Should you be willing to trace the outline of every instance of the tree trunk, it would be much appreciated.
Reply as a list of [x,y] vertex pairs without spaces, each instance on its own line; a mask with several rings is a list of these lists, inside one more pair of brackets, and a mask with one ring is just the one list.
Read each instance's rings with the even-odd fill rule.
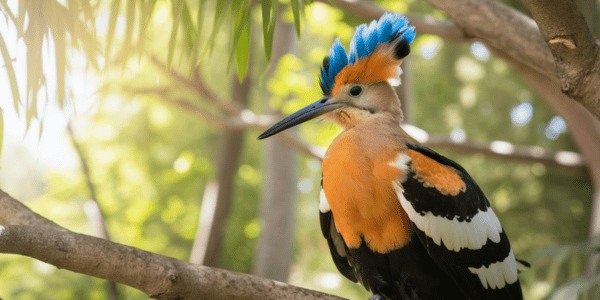
[[[190,262],[202,264],[208,266],[218,266],[224,232],[230,212],[230,205],[232,201],[232,196],[234,188],[234,179],[239,163],[239,159],[243,146],[243,141],[244,129],[229,129],[224,131],[218,148],[217,175],[217,179],[207,184],[201,209],[200,219],[196,236],[190,257]],[[249,101],[250,82],[249,75],[241,84],[238,80],[236,76],[232,76],[232,100],[244,108]]]
[[[264,172],[262,196],[260,210],[260,215],[262,223],[262,228],[255,256],[254,274],[263,277],[287,282],[292,256],[292,249],[294,233],[296,196],[297,196],[297,153],[278,139],[266,139],[263,158],[264,164],[263,168]],[[282,55],[295,51],[297,43],[293,24],[286,23],[278,16],[275,29],[271,62],[271,69],[267,78],[272,77]],[[267,110],[273,113],[272,109]]]

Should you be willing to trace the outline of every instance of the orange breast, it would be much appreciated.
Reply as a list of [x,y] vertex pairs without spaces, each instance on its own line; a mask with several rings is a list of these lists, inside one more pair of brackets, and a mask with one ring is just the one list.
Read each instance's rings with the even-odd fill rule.
[[[388,145],[375,150],[371,148],[368,152],[357,134],[347,131],[339,136],[331,145],[323,162],[323,188],[334,218],[335,224],[347,245],[352,248],[358,248],[363,238],[371,250],[381,253],[385,253],[403,246],[408,242],[410,237],[408,216],[401,207],[392,184],[403,175],[401,170],[389,165],[401,150],[400,146]],[[372,144],[368,147],[377,147]]]

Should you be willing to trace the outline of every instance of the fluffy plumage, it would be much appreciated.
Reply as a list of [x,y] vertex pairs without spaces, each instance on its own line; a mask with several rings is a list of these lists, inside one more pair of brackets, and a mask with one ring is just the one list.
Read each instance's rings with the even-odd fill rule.
[[301,109],[272,126],[258,138],[264,138],[322,115],[342,126],[343,130],[330,145],[324,158],[319,209],[322,233],[327,240],[333,260],[340,272],[350,280],[360,283],[384,299],[522,299],[516,260],[506,234],[486,197],[464,168],[453,161],[417,143],[400,126],[402,115],[399,99],[392,86],[399,79],[401,62],[409,52],[415,33],[405,17],[393,14],[384,14],[381,19],[358,27],[347,54],[339,40],[335,41],[321,68],[321,87],[325,96]]
[[[404,16],[398,14],[386,13],[377,21],[372,21],[369,25],[363,24],[358,26],[350,44],[348,55],[338,38],[335,40],[331,48],[328,56],[324,58],[321,73],[320,83],[323,94],[327,96],[335,94],[334,86],[348,83],[349,79],[365,82],[378,82],[385,76],[361,76],[361,74],[368,73],[374,75],[383,74],[388,77],[382,79],[386,80],[399,76],[398,69],[402,59],[410,52],[409,46],[415,38],[415,29]],[[369,57],[378,57],[377,61],[373,60],[369,63],[359,63],[364,59],[369,59]],[[344,81],[340,81],[336,76],[346,69]]]

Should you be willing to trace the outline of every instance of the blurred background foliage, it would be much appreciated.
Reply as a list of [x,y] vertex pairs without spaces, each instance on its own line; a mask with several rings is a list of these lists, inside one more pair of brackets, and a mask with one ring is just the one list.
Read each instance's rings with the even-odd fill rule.
[[[73,231],[90,234],[98,232],[90,216],[94,207],[87,180],[92,179],[109,235],[114,241],[183,260],[189,260],[201,212],[202,196],[207,183],[216,176],[219,138],[223,133],[223,120],[236,115],[214,102],[231,104],[233,81],[244,78],[251,81],[246,115],[259,114],[270,108],[288,114],[319,97],[318,76],[320,63],[336,35],[348,46],[354,26],[365,21],[326,3],[307,4],[299,0],[233,1],[4,1],[0,1],[4,19],[0,27],[0,45],[4,62],[0,70],[0,83],[5,96],[0,105],[3,112],[4,145],[0,175],[0,187],[42,215]],[[549,150],[578,152],[564,123],[504,61],[495,57],[480,43],[451,43],[430,35],[419,35],[413,45],[409,71],[411,78],[411,123],[434,135],[449,136],[452,140],[488,143],[497,140],[523,145],[537,145]],[[492,158],[480,153],[467,154],[437,149],[462,164],[480,184],[509,234],[517,257],[530,261],[533,267],[521,274],[526,299],[542,299],[555,293],[556,300],[578,295],[592,299],[600,276],[586,274],[588,256],[598,247],[598,239],[587,241],[593,187],[586,172]],[[293,238],[293,256],[289,283],[355,299],[369,297],[361,287],[350,282],[337,273],[320,232],[317,209],[321,163],[313,157],[299,156],[295,232]],[[243,138],[243,150],[235,170],[231,210],[227,218],[218,266],[240,272],[252,273],[257,242],[262,229],[258,211],[263,168],[262,143],[256,140],[259,130],[251,123]],[[67,271],[27,258],[3,254],[0,258],[0,297],[7,299],[106,299],[106,281]],[[300,38],[295,52],[284,55],[278,64],[269,63],[276,17],[293,24]],[[339,130],[329,123],[311,122],[300,127],[300,137],[311,144],[326,147]],[[444,17],[421,1],[381,1],[374,3],[389,10]],[[73,129],[73,136],[89,166],[89,174],[84,173],[65,128],[68,123]],[[122,299],[146,299],[146,295],[121,285],[117,288]]]

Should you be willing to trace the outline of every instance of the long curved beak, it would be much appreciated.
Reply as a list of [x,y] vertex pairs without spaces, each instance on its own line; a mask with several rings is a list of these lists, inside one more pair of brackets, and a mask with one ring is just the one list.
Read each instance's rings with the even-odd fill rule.
[[331,102],[327,96],[316,101],[301,109],[286,117],[268,129],[259,136],[258,139],[263,139],[269,137],[289,128],[297,125],[321,115],[334,110],[344,105],[336,102]]

